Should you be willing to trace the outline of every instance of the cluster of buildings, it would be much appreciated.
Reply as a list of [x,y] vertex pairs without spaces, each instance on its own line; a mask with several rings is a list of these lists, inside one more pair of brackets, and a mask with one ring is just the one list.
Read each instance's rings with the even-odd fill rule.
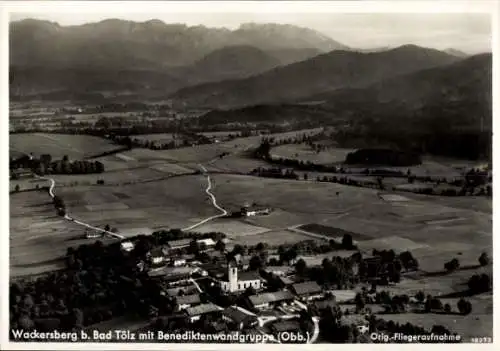
[[[274,320],[266,325],[266,332],[275,333],[303,328],[303,323],[299,323],[301,311],[309,309],[312,305],[321,310],[336,303],[330,295],[338,296],[313,281],[307,281],[297,276],[293,265],[266,266],[259,270],[249,270],[250,256],[238,254],[229,256],[217,246],[216,241],[210,238],[196,240],[189,238],[170,241],[166,244],[152,248],[138,265],[141,270],[145,271],[158,288],[160,294],[157,298],[170,306],[172,315],[165,318],[182,318],[185,322],[193,324],[195,328],[202,328],[211,322],[212,329],[252,331],[262,332],[262,320],[271,316],[279,316]],[[354,300],[355,293],[341,290],[338,297],[344,302]],[[183,250],[196,244],[200,251],[195,255],[189,250]],[[122,248],[126,251],[127,244],[129,250],[133,249],[133,243],[123,241]],[[202,318],[204,323],[197,324]]]
[[[267,280],[257,271],[252,271],[245,269],[245,260],[241,258],[226,262],[202,264],[189,255],[187,257],[177,258],[170,260],[164,258],[164,262],[172,263],[151,269],[147,272],[151,278],[159,282],[161,289],[161,294],[175,305],[174,313],[182,315],[189,323],[194,323],[204,316],[209,316],[224,323],[234,330],[252,329],[258,325],[259,314],[273,313],[279,315],[298,316],[301,310],[306,309],[308,304],[325,300],[325,291],[314,281],[294,282],[292,278],[294,270],[291,266],[266,267],[263,272],[278,277],[283,282],[282,289],[275,291],[268,291]],[[223,295],[238,297],[238,303],[234,305],[223,307],[212,301],[204,291],[207,286],[218,287]],[[149,255],[159,260],[160,255],[155,252],[159,249],[154,249]],[[168,248],[162,248],[161,255],[168,253]],[[278,325],[276,331],[283,327]]]

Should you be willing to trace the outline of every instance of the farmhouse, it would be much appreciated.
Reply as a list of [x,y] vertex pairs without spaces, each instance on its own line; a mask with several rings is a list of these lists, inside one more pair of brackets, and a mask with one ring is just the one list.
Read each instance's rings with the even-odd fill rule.
[[279,280],[280,284],[283,288],[288,287],[294,284],[294,281],[287,277],[281,276],[280,275]]
[[134,245],[133,243],[128,241],[129,242],[122,242],[120,246],[122,251],[128,252],[133,250],[134,249]]
[[187,308],[184,310],[186,316],[191,323],[196,321],[200,319],[202,315],[216,315],[221,314],[223,308],[212,303],[205,303],[207,304],[203,304],[196,306]]
[[201,304],[200,294],[190,294],[192,295],[188,295],[178,296],[176,298],[177,310],[180,311],[184,310],[191,307]]
[[103,237],[103,233],[101,231],[93,230],[86,230],[85,235],[86,238],[89,239],[99,238]]
[[281,277],[285,276],[293,272],[293,267],[289,266],[269,266],[264,269],[264,271],[267,273],[273,274]]
[[257,309],[265,309],[283,304],[289,303],[294,300],[294,296],[288,291],[280,291],[272,293],[265,293],[253,295],[248,298],[251,307]]
[[334,297],[335,295],[335,300],[340,303],[346,302],[349,301],[354,300],[354,299],[356,295],[356,291],[352,290],[330,290]]
[[[168,245],[171,250],[181,249],[189,247],[193,239],[188,238],[186,239],[175,240],[168,242]],[[205,238],[207,239],[203,239],[197,240],[198,245],[200,245],[205,248],[213,248],[216,244],[214,240],[210,238]]]
[[292,292],[296,294],[300,298],[308,301],[316,299],[322,297],[323,293],[321,287],[317,283],[313,281],[298,283],[292,285],[291,288]]
[[198,245],[203,245],[207,248],[211,248],[215,246],[216,242],[212,239],[210,238],[208,238],[204,239],[197,240]]
[[218,279],[221,289],[225,292],[235,292],[242,291],[252,286],[255,289],[260,289],[262,286],[263,280],[259,274],[259,273],[253,271],[245,272],[238,274],[238,268],[232,261],[227,268],[227,274]]
[[166,259],[168,252],[166,247],[156,247],[151,250],[147,255],[149,259],[152,264],[159,264],[163,263]]
[[267,215],[271,212],[270,208],[265,207],[253,206],[246,206],[241,209],[241,215],[245,217],[252,216],[263,215]]
[[246,313],[241,310],[236,306],[230,306],[223,311],[223,317],[222,315],[223,320],[227,321],[231,326],[238,330],[240,330],[258,325],[258,321],[256,317],[252,315]]
[[181,266],[185,266],[186,264],[187,263],[185,258],[179,257],[174,257],[176,258],[171,258],[170,263],[172,266],[177,267]]
[[189,239],[184,239],[169,241],[168,244],[169,248],[172,249],[180,249],[184,248],[189,247],[190,244],[192,240],[192,239],[187,238]]
[[165,290],[167,295],[171,297],[180,296],[180,294],[185,295],[189,295],[194,293],[198,290],[197,289],[195,285],[191,283],[190,285],[180,286],[172,288],[169,288]]
[[163,266],[159,268],[150,269],[147,274],[152,278],[160,278],[165,281],[175,282],[179,282],[188,280],[193,272],[193,269],[189,267],[171,267]]

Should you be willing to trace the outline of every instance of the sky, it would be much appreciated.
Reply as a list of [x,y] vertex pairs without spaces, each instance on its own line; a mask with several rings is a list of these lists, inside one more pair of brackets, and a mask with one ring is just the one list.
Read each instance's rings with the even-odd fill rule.
[[470,54],[491,51],[491,18],[489,14],[481,13],[327,13],[291,13],[267,12],[225,13],[220,11],[216,13],[197,13],[191,12],[173,13],[157,12],[153,13],[143,12],[133,13],[111,12],[86,12],[66,13],[62,12],[16,13],[10,13],[10,21],[28,18],[44,19],[64,25],[77,25],[112,18],[116,18],[142,22],[153,19],[158,19],[168,23],[184,23],[190,26],[203,25],[209,27],[224,27],[235,30],[241,23],[253,22],[258,23],[286,23],[314,29],[350,47],[359,48],[395,47],[400,45],[411,44],[439,49],[454,48]]

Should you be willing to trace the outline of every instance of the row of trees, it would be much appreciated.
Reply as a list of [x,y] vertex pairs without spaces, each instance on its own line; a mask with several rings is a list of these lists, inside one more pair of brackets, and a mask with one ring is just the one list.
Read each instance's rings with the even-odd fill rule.
[[31,156],[24,156],[18,160],[11,161],[11,168],[22,168],[29,169],[40,175],[51,174],[81,174],[102,173],[105,171],[104,164],[98,161],[76,160],[70,161],[68,156],[65,154],[61,160],[53,160],[53,157],[49,154],[43,154],[38,158]]
[[251,171],[249,175],[254,175],[256,176],[270,178],[285,179],[289,179],[298,180],[300,179],[299,175],[295,173],[293,169],[270,168],[258,167]]
[[363,259],[359,254],[356,258],[359,263],[359,275],[361,280],[373,281],[377,281],[382,285],[386,285],[390,282],[398,283],[401,278],[401,272],[404,268],[404,271],[417,270],[419,266],[418,262],[408,250],[397,255],[393,250],[373,250],[373,258]]
[[35,172],[40,175],[51,174],[88,174],[103,173],[105,170],[104,164],[98,161],[76,160],[71,162],[63,159],[63,160],[52,162],[48,168],[41,162],[35,170]]
[[213,141],[206,137],[200,134],[191,135],[191,134],[182,133],[179,141],[175,139],[168,142],[161,142],[153,140],[144,140],[127,136],[110,136],[110,138],[116,143],[120,145],[124,145],[130,148],[146,148],[152,150],[168,150],[185,147],[189,147],[193,144],[200,145],[211,144]]
[[[416,181],[427,183],[434,183],[438,185],[444,183],[457,187],[462,187],[459,189],[450,188],[441,190],[437,193],[432,187],[427,187],[417,188],[411,191],[419,193],[431,195],[452,196],[465,196],[468,194],[481,196],[483,195],[492,196],[492,190],[490,184],[483,187],[488,179],[491,183],[491,176],[489,179],[484,171],[473,170],[469,171],[463,179],[429,176],[421,176],[412,174],[409,169],[405,172],[397,170],[375,169],[366,168],[361,171],[351,171],[341,166],[317,164],[310,161],[286,158],[279,158],[273,157],[270,153],[273,146],[278,144],[271,138],[269,139],[263,139],[260,145],[254,152],[254,157],[265,160],[268,162],[291,169],[287,171],[286,175],[292,173],[294,169],[304,171],[321,172],[341,174],[361,173],[359,174],[375,177],[375,181],[361,181],[345,177],[329,177],[325,176],[316,178],[317,181],[338,183],[347,185],[377,187],[384,191],[382,180],[385,177],[400,177],[407,178],[409,184],[413,184]],[[266,169],[261,167],[253,170],[251,174],[267,177],[280,178],[285,178],[283,171],[279,168]],[[389,152],[388,158],[391,159],[391,155],[395,155],[396,159],[406,157],[406,153]],[[422,162],[412,154],[408,154],[410,164]],[[304,174],[305,181],[309,178],[307,174]],[[354,156],[352,156],[350,161],[354,162]],[[362,155],[361,151],[368,151],[366,150],[358,150]],[[474,190],[479,186],[478,191]]]

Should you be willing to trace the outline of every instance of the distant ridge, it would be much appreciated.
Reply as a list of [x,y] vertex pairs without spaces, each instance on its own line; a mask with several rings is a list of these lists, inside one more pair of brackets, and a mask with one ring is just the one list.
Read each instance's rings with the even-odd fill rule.
[[250,78],[206,84],[182,89],[172,95],[172,99],[191,106],[200,106],[218,108],[228,108],[293,100],[328,91],[345,88],[360,88],[391,77],[456,62],[458,58],[438,50],[419,47],[414,45],[405,45],[391,50],[373,53],[363,53],[341,50],[337,50],[316,56],[312,58],[283,67],[279,67],[272,70]]

